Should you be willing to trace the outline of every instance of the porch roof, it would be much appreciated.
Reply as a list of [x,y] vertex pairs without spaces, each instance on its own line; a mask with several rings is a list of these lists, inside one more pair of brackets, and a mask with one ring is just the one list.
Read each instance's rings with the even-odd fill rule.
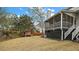
[[45,22],[47,22],[54,17],[60,14],[61,13],[58,13],[48,18]]
[[60,14],[62,13],[60,12],[66,13],[64,14],[69,13],[75,13],[79,12],[79,8],[77,7],[68,7],[62,10],[58,13],[52,16],[45,21],[46,22],[47,22],[54,17]]
[[71,13],[75,13],[79,12],[79,7],[69,7],[69,8],[62,10],[65,12]]

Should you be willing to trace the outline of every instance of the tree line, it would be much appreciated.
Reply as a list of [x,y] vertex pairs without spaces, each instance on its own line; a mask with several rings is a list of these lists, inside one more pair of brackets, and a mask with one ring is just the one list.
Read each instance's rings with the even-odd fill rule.
[[17,35],[17,32],[21,33],[27,30],[31,30],[29,29],[33,30],[34,28],[33,22],[32,21],[32,17],[29,16],[25,14],[26,15],[22,15],[18,17],[16,14],[7,13],[5,8],[0,7],[0,35],[1,37],[5,35],[7,37],[9,37],[12,33],[12,36],[13,36],[12,32],[13,33],[14,30]]

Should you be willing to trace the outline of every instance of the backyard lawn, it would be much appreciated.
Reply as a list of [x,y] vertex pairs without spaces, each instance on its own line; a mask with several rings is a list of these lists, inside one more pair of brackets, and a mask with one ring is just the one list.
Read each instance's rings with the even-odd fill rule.
[[3,51],[68,51],[79,50],[79,43],[70,41],[69,40],[59,41],[54,39],[54,41],[52,38],[52,40],[48,38],[42,38],[39,36],[34,36],[30,37],[25,37],[13,39],[2,41],[0,43],[0,50]]

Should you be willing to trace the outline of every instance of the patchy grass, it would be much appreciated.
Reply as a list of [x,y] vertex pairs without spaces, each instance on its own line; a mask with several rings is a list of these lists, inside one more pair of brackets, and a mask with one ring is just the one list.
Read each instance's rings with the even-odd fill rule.
[[58,41],[54,39],[53,41],[53,39],[51,40],[47,38],[42,38],[38,36],[34,36],[30,37],[25,37],[13,39],[9,40],[3,41],[0,42],[0,50],[3,51],[74,51],[75,49],[75,51],[79,50],[79,43],[74,42],[67,40],[62,41]]

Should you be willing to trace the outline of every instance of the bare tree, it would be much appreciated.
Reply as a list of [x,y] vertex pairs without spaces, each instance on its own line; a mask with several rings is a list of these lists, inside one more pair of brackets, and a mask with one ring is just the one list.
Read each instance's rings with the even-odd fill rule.
[[38,22],[40,23],[42,32],[44,35],[44,24],[45,16],[45,12],[43,10],[45,9],[42,7],[32,7],[30,8],[31,12],[31,13],[33,20],[35,23]]

